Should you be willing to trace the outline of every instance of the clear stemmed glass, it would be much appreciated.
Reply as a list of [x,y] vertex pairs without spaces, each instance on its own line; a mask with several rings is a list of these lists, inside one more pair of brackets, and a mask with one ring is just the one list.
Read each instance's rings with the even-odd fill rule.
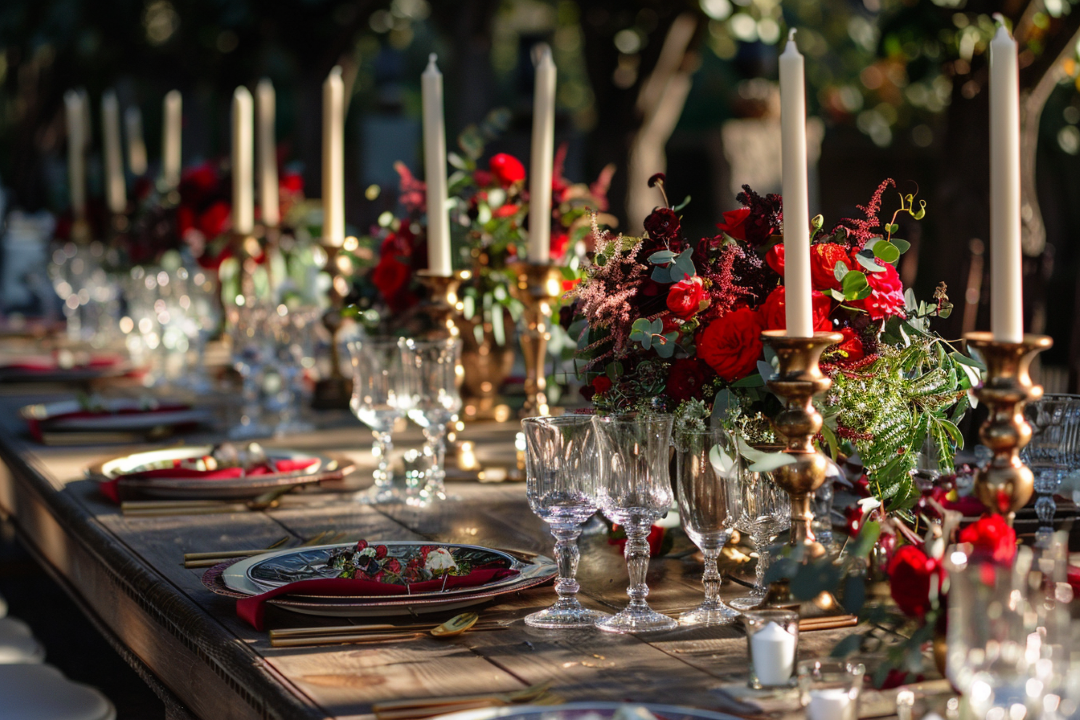
[[597,511],[597,446],[591,416],[566,415],[559,417],[535,417],[522,420],[527,446],[526,459],[527,495],[531,509],[550,526],[551,532],[556,539],[555,553],[560,575],[554,584],[559,600],[551,607],[527,616],[524,621],[530,626],[555,629],[591,626],[610,615],[582,607],[576,597],[579,587],[576,577],[579,555],[577,541],[583,526]]
[[264,382],[269,408],[279,418],[274,430],[275,436],[283,436],[311,431],[315,427],[302,414],[303,395],[301,391],[304,369],[304,325],[300,319],[303,310],[290,308],[281,303],[276,309],[268,314],[272,344],[271,350],[276,361],[276,377],[270,373]]
[[392,448],[392,432],[397,419],[405,417],[407,407],[401,342],[398,338],[382,337],[361,337],[350,340],[347,345],[353,369],[353,393],[350,404],[352,410],[359,420],[371,428],[374,439],[372,452],[377,461],[373,486],[355,496],[357,500],[369,504],[391,503],[401,501],[400,493],[394,488],[390,459]]
[[768,591],[764,579],[770,560],[768,545],[772,538],[790,526],[790,497],[773,482],[770,474],[745,471],[739,473],[733,487],[735,495],[734,500],[738,512],[734,513],[734,528],[749,536],[757,554],[755,585],[748,595],[730,600],[729,604],[736,609],[748,609],[758,607]]
[[1032,469],[1034,476],[1034,489],[1040,495],[1035,506],[1041,525],[1036,535],[1039,546],[1045,546],[1052,536],[1056,504],[1054,497],[1065,475],[1080,463],[1080,396],[1061,394],[1046,394],[1040,400],[1026,404],[1025,413],[1033,431],[1032,439],[1022,452],[1021,457]]
[[627,607],[611,618],[597,622],[596,627],[604,631],[624,633],[669,630],[678,626],[676,621],[651,609],[646,601],[648,593],[646,578],[650,555],[647,537],[653,523],[667,512],[673,500],[669,472],[669,457],[672,417],[663,415],[646,416],[633,414],[624,416],[594,417],[593,421],[597,434],[599,453],[600,482],[598,488],[598,503],[606,518],[624,527],[628,539],[624,550],[630,582],[627,592],[630,601]]
[[229,430],[230,439],[244,439],[269,436],[273,430],[263,422],[263,383],[264,367],[270,353],[267,335],[267,314],[265,308],[257,306],[239,305],[228,309],[232,364],[241,377],[241,416],[238,424]]
[[462,343],[459,337],[436,340],[405,340],[402,347],[405,380],[412,398],[407,415],[422,428],[426,440],[424,451],[431,461],[425,486],[418,496],[408,498],[410,504],[425,506],[437,500],[446,500],[444,460],[448,427],[463,407],[459,388],[462,377],[461,364]]
[[731,535],[730,517],[731,505],[729,498],[732,486],[737,480],[740,465],[736,449],[730,435],[721,428],[700,431],[678,431],[675,435],[678,502],[683,529],[703,553],[705,568],[702,581],[705,589],[705,601],[695,609],[682,614],[679,619],[680,624],[723,625],[733,623],[740,613],[726,605],[719,596],[722,579],[717,566],[718,557]]

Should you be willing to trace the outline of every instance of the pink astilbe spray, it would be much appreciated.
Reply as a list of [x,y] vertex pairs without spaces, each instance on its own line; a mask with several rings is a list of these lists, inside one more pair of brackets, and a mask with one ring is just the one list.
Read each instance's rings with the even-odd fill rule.
[[883,193],[889,187],[895,187],[894,179],[888,178],[880,184],[866,206],[856,206],[865,215],[865,219],[853,218],[842,219],[832,231],[832,235],[842,229],[847,231],[848,238],[852,245],[860,250],[870,239],[881,236],[878,214],[881,208]]
[[718,262],[708,264],[700,270],[701,276],[709,282],[710,305],[702,320],[707,321],[721,317],[736,307],[739,300],[754,295],[753,291],[738,284],[741,278],[736,275],[734,270],[735,262],[741,259],[756,263],[759,268],[762,261],[753,253],[748,253],[737,243],[729,243],[721,250]]

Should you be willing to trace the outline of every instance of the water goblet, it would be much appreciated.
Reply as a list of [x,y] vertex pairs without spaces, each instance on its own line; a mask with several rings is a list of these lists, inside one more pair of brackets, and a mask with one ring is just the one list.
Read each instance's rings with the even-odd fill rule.
[[554,585],[559,598],[553,606],[527,616],[524,622],[530,626],[553,629],[588,627],[611,616],[582,606],[576,597],[579,587],[576,577],[579,555],[577,540],[584,525],[597,511],[597,449],[594,428],[589,415],[566,415],[558,417],[535,417],[522,420],[527,445],[526,460],[527,497],[532,511],[547,523],[556,540],[555,555],[560,573]]
[[597,496],[600,508],[609,520],[622,526],[628,536],[624,554],[627,564],[630,584],[627,591],[630,601],[626,608],[610,618],[597,622],[596,627],[607,632],[628,633],[669,630],[678,626],[675,620],[652,610],[646,601],[648,590],[646,578],[650,555],[647,537],[654,522],[667,513],[673,500],[669,472],[669,454],[672,425],[672,415],[629,415],[622,416],[593,417],[598,440],[600,477]]
[[730,486],[739,473],[739,459],[731,437],[725,430],[716,429],[698,431],[690,430],[677,432],[675,436],[678,504],[683,527],[689,537],[702,551],[705,567],[702,581],[705,589],[705,601],[696,608],[680,615],[679,624],[724,625],[733,623],[740,613],[726,605],[719,597],[722,579],[717,567],[717,560],[732,531],[730,524]]
[[270,354],[267,337],[267,314],[265,308],[257,306],[237,305],[228,310],[232,363],[241,377],[241,403],[239,423],[229,430],[230,439],[247,439],[272,435],[272,429],[263,422],[263,379],[266,362]]
[[419,506],[426,506],[437,500],[453,499],[446,495],[444,461],[448,426],[457,416],[463,405],[459,389],[462,377],[461,364],[462,343],[459,337],[435,340],[405,339],[402,348],[405,379],[411,399],[406,415],[420,426],[426,439],[424,453],[432,459],[425,486],[416,497],[409,497],[408,503]]
[[406,412],[404,374],[401,342],[398,338],[360,336],[349,341],[347,345],[353,370],[353,394],[349,405],[357,418],[371,429],[374,438],[372,452],[377,461],[372,487],[357,494],[355,498],[364,504],[381,504],[401,501],[400,493],[394,488],[390,459],[392,448],[392,431],[397,420],[404,417]]
[[1026,404],[1025,414],[1033,430],[1032,439],[1021,453],[1021,458],[1029,465],[1034,475],[1034,489],[1039,495],[1035,507],[1041,526],[1036,533],[1037,545],[1046,546],[1053,533],[1053,519],[1056,512],[1056,504],[1054,497],[1065,475],[1080,464],[1080,396],[1061,394],[1046,394],[1040,400]]
[[736,609],[748,609],[758,607],[768,592],[764,578],[771,559],[768,546],[771,539],[790,526],[790,497],[774,483],[769,473],[743,471],[738,474],[733,485],[734,501],[737,511],[734,515],[734,528],[749,536],[757,556],[755,585],[748,595],[730,600],[729,604]]

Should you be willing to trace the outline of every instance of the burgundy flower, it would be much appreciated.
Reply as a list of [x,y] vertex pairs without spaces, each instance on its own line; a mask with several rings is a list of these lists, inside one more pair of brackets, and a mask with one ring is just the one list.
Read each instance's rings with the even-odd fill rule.
[[395,297],[406,284],[411,273],[410,266],[402,262],[392,253],[381,257],[378,263],[371,272],[371,280],[373,284],[379,291],[384,299],[393,306]]
[[677,403],[699,397],[703,386],[716,375],[709,366],[695,358],[685,358],[674,361],[671,366],[666,384],[666,394]]
[[489,163],[489,171],[497,178],[501,185],[507,187],[525,179],[526,175],[525,169],[523,165],[517,158],[505,153],[499,153],[492,157]]
[[473,179],[477,187],[484,188],[492,185],[494,181],[494,177],[491,172],[481,169],[477,169],[473,174]]
[[602,375],[595,378],[592,382],[592,387],[595,393],[602,395],[611,389],[613,382],[607,377]]
[[762,357],[761,322],[758,312],[747,308],[742,308],[728,313],[707,325],[697,336],[697,355],[706,363],[726,382],[733,382],[749,375],[756,369],[756,363]]
[[743,191],[735,198],[750,210],[742,226],[745,241],[752,246],[758,246],[763,244],[772,236],[781,232],[782,224],[782,201],[780,195],[770,194],[763,198],[751,189],[749,185],[743,185]]
[[716,225],[720,230],[736,240],[746,241],[745,229],[744,225],[751,212],[750,207],[745,207],[730,211],[723,212],[724,221]]
[[668,241],[674,238],[679,234],[680,224],[678,216],[671,209],[664,207],[658,207],[644,220],[644,227],[650,238],[654,240]]
[[945,572],[938,560],[927,556],[923,550],[913,545],[905,545],[894,553],[888,565],[887,571],[890,581],[890,589],[893,599],[905,614],[914,618],[922,618],[931,609],[930,596],[933,580],[934,586],[939,587]]
[[703,279],[699,276],[685,278],[672,286],[667,297],[667,307],[673,315],[685,321],[709,306],[709,297],[704,287]]

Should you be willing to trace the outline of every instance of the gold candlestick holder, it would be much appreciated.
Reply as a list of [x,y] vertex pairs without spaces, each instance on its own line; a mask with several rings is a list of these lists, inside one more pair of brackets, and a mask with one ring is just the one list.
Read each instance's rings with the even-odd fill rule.
[[352,379],[342,374],[338,333],[343,323],[342,312],[344,299],[348,292],[347,280],[341,273],[338,261],[341,244],[324,240],[322,246],[327,255],[326,270],[332,280],[328,294],[329,306],[322,318],[324,326],[330,334],[330,374],[316,382],[311,406],[316,409],[349,409],[352,392]]
[[1032,431],[1024,416],[1025,403],[1041,398],[1043,387],[1033,384],[1029,372],[1030,365],[1038,353],[1051,347],[1054,341],[1048,336],[1024,335],[1021,342],[996,341],[989,332],[971,332],[963,336],[968,344],[977,349],[985,361],[987,368],[983,383],[975,391],[977,398],[987,406],[990,414],[979,429],[980,440],[994,453],[989,465],[976,471],[973,492],[992,514],[1003,515],[1011,527],[1016,511],[1026,505],[1034,491],[1032,471],[1019,459],[1019,452],[1031,441]]
[[[813,405],[814,396],[826,391],[833,382],[820,371],[819,358],[826,348],[843,340],[841,333],[818,332],[812,337],[788,337],[783,330],[763,332],[762,340],[776,352],[779,365],[777,374],[767,381],[768,388],[785,400],[785,407],[773,421],[774,428],[784,441],[783,452],[795,457],[795,462],[776,469],[772,473],[775,483],[790,496],[791,506],[790,547],[799,549],[803,563],[823,558],[827,551],[816,539],[812,530],[813,513],[811,507],[813,494],[824,482],[827,469],[826,459],[813,445],[813,438],[822,430],[823,418]],[[789,583],[783,581],[772,583],[763,604],[772,607],[797,607],[802,615],[820,615],[843,611],[831,593],[823,593],[808,603],[801,603],[792,596]]]
[[416,273],[418,281],[428,290],[428,297],[418,310],[428,318],[429,327],[425,334],[428,339],[439,339],[460,336],[459,320],[462,310],[462,305],[458,295],[458,291],[462,283],[472,278],[472,272],[465,270],[453,272],[449,275],[440,275],[427,270],[421,270]]
[[562,295],[562,275],[560,267],[548,264],[517,263],[510,267],[517,277],[517,283],[510,288],[511,294],[524,304],[525,328],[520,340],[526,366],[525,391],[526,399],[520,417],[541,416],[548,415],[550,410],[546,394],[545,364],[547,343],[550,339],[550,327],[554,302]]

